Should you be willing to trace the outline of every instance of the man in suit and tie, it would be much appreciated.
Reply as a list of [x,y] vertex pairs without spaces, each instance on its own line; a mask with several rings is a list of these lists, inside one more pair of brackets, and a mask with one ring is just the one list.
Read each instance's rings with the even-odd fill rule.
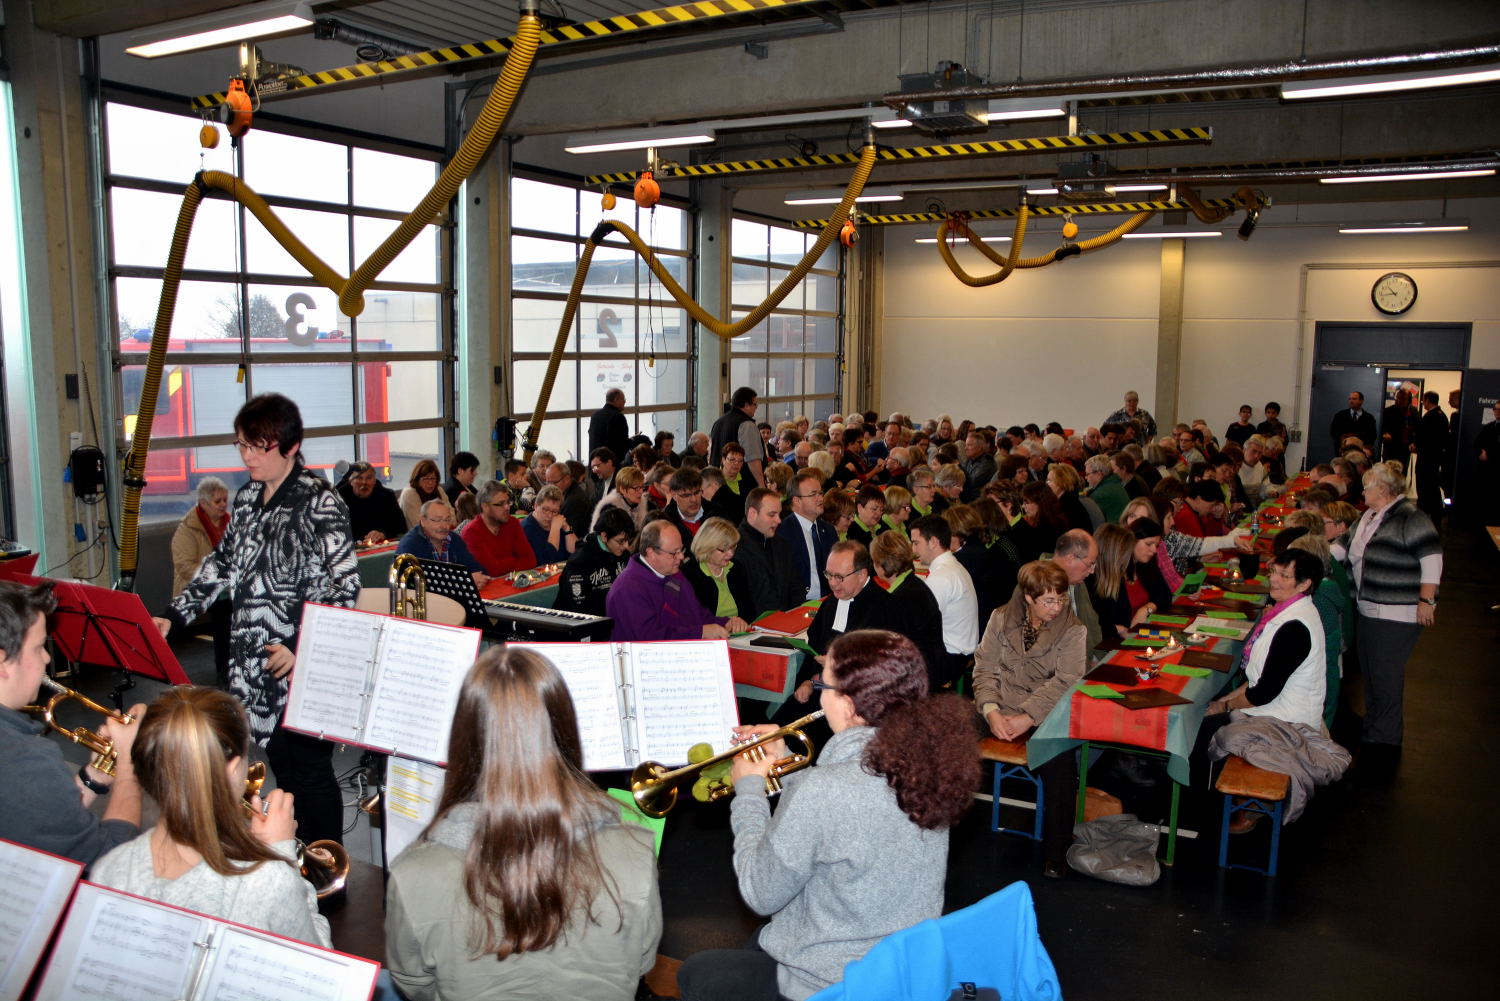
[[829,554],[838,540],[832,526],[821,520],[824,504],[819,474],[815,470],[803,469],[797,472],[788,484],[791,516],[782,520],[777,529],[778,536],[785,540],[791,552],[800,586],[805,586],[805,600],[822,598],[825,593],[822,572]]
[[1435,524],[1439,525],[1443,510],[1441,488],[1443,468],[1446,464],[1449,444],[1449,421],[1439,405],[1439,396],[1434,390],[1424,393],[1421,401],[1423,413],[1417,427],[1414,444],[1410,447],[1417,457],[1416,483],[1418,494],[1417,505]]
[[1332,419],[1330,430],[1335,457],[1343,454],[1341,444],[1345,437],[1351,435],[1358,437],[1367,450],[1373,449],[1377,443],[1379,433],[1374,415],[1363,409],[1364,398],[1360,391],[1351,391],[1348,395],[1348,408],[1337,412]]

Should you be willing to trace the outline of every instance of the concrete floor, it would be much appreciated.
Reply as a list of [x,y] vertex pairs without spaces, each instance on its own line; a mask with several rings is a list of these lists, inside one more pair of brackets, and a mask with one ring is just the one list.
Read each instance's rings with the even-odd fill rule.
[[[1152,888],[1127,888],[1072,874],[1062,882],[1041,879],[1039,849],[1029,840],[988,831],[989,804],[980,802],[952,835],[947,908],[967,906],[1018,878],[1030,883],[1041,933],[1070,999],[1205,997],[1262,1001],[1275,996],[1334,998],[1479,997],[1490,990],[1482,911],[1498,883],[1484,838],[1500,808],[1473,778],[1493,757],[1493,723],[1500,711],[1500,689],[1488,679],[1500,623],[1488,610],[1500,595],[1494,576],[1500,557],[1484,532],[1450,531],[1438,626],[1425,633],[1407,670],[1405,750],[1395,769],[1376,767],[1357,753],[1359,679],[1346,675],[1341,714],[1333,734],[1357,755],[1344,780],[1318,792],[1302,819],[1284,830],[1278,878],[1216,868],[1219,796],[1206,790],[1199,770],[1184,801],[1183,826],[1203,832],[1201,837],[1179,841],[1177,861]],[[727,808],[689,803],[673,812],[661,851],[661,886],[665,923],[660,953],[682,958],[702,949],[740,945],[761,921],[740,903],[730,864],[732,850]],[[337,947],[379,958],[380,871],[357,865],[350,901],[330,912]],[[194,681],[212,681],[211,651],[207,641],[184,638],[174,645]],[[351,788],[347,844],[354,858],[379,863],[366,819],[351,808],[357,792]],[[1165,816],[1164,801],[1113,789],[1147,820]],[[1234,852],[1264,852],[1266,824],[1234,842]],[[94,670],[83,675],[81,687],[98,698],[110,679]],[[350,748],[335,756],[340,773],[357,769],[360,753]],[[143,682],[129,699],[150,700],[151,688]]]

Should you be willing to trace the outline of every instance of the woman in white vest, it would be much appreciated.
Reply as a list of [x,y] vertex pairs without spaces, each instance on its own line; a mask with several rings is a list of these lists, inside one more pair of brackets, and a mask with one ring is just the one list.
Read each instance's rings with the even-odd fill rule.
[[[1271,602],[1246,640],[1243,661],[1247,683],[1208,704],[1207,715],[1235,712],[1214,739],[1215,744],[1233,746],[1233,730],[1252,726],[1263,720],[1277,720],[1304,730],[1304,735],[1323,738],[1323,707],[1326,685],[1325,639],[1319,612],[1309,596],[1320,585],[1324,571],[1318,557],[1302,550],[1288,550],[1273,560],[1267,577]],[[1249,812],[1237,814],[1230,833],[1241,833],[1254,827],[1260,816]]]

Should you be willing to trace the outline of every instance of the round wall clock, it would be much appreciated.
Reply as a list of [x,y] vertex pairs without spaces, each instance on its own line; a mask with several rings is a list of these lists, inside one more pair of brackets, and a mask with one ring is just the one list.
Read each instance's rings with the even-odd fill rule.
[[1389,315],[1399,315],[1409,310],[1415,303],[1418,291],[1416,283],[1409,275],[1399,272],[1391,272],[1382,276],[1375,281],[1371,291],[1372,302],[1379,312]]

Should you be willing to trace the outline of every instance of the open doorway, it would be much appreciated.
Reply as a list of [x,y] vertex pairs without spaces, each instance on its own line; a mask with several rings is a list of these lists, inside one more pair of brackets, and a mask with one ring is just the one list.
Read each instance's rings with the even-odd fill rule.
[[[1386,401],[1381,423],[1392,435],[1405,432],[1404,441],[1394,442],[1385,438],[1385,458],[1397,457],[1402,447],[1416,461],[1416,468],[1409,470],[1410,481],[1414,481],[1419,505],[1436,521],[1453,502],[1455,495],[1455,475],[1461,451],[1458,444],[1459,419],[1462,409],[1464,371],[1440,369],[1407,369],[1391,367],[1386,373]],[[1405,422],[1395,413],[1397,392],[1411,402]]]

